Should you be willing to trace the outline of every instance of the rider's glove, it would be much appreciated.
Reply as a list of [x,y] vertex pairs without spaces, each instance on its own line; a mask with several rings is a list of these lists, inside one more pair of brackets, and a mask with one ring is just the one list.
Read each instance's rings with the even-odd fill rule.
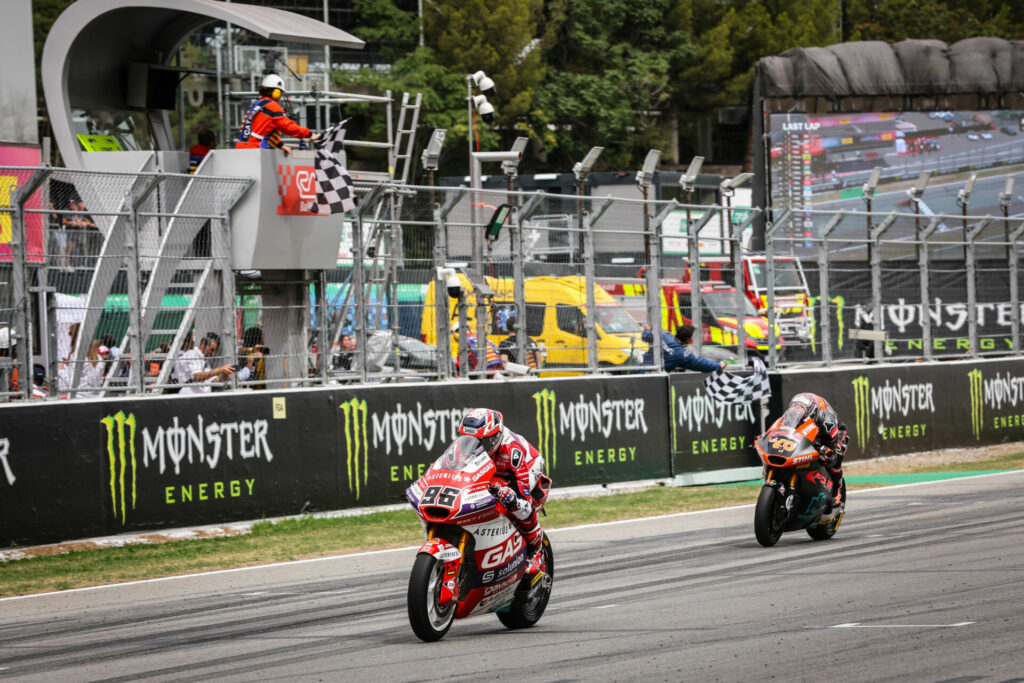
[[837,459],[835,450],[824,446],[819,449],[819,462],[820,462],[827,467],[834,467]]
[[519,499],[514,490],[507,486],[498,486],[491,489],[492,496],[504,506],[506,510],[510,512],[515,511],[518,507]]

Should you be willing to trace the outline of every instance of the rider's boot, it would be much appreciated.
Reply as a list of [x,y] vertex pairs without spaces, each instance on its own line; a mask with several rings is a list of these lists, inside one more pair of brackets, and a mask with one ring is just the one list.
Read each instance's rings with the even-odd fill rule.
[[828,514],[842,506],[843,502],[842,487],[843,476],[842,471],[838,469],[834,471],[830,469],[829,473],[832,484],[831,492],[831,496],[828,502],[824,514]]
[[542,543],[535,544],[537,545],[530,544],[527,548],[527,562],[526,575],[534,575],[546,571],[547,568]]

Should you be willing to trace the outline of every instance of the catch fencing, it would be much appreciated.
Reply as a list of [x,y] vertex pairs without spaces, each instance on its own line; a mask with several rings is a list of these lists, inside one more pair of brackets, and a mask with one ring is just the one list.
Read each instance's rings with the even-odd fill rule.
[[[742,366],[752,353],[764,354],[772,367],[1016,355],[1020,354],[1020,238],[1024,225],[1020,217],[939,215],[912,212],[809,211],[768,213],[731,204],[699,205],[635,198],[390,184],[358,185],[359,207],[345,216],[336,269],[286,272],[232,270],[231,209],[252,180],[157,173],[105,173],[47,168],[0,168],[0,231],[0,377],[0,400],[189,392],[192,367],[223,371],[202,389],[228,390],[469,378],[647,373],[663,368],[662,345],[645,342],[645,327],[672,332],[682,323],[693,322],[695,352]],[[754,224],[765,224],[763,251],[751,248]],[[289,331],[304,330],[304,343],[274,343]],[[219,343],[200,343],[211,332]]]

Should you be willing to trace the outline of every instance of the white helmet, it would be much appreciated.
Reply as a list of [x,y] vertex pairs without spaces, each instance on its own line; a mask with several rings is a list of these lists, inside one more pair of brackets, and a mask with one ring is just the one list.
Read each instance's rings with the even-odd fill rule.
[[262,88],[275,89],[279,89],[283,95],[285,91],[285,86],[283,80],[279,75],[271,73],[264,76],[261,85]]

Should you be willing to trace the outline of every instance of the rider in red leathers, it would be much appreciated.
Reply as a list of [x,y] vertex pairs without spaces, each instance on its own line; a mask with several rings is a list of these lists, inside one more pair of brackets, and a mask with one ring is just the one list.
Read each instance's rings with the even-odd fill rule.
[[497,468],[497,476],[509,482],[492,492],[495,498],[504,506],[511,520],[523,535],[528,545],[527,573],[532,575],[545,570],[544,554],[541,550],[544,535],[539,523],[532,493],[543,476],[544,468],[544,458],[525,438],[504,427],[502,414],[494,410],[482,408],[468,410],[463,416],[458,433],[478,438]]
[[829,502],[832,508],[838,507],[842,502],[841,485],[843,478],[842,463],[849,440],[849,434],[846,427],[840,420],[837,413],[825,399],[813,393],[806,392],[795,395],[781,421],[784,426],[798,428],[806,419],[811,419],[818,428],[818,435],[814,442],[820,453],[819,462],[825,467],[832,481],[833,499]]

